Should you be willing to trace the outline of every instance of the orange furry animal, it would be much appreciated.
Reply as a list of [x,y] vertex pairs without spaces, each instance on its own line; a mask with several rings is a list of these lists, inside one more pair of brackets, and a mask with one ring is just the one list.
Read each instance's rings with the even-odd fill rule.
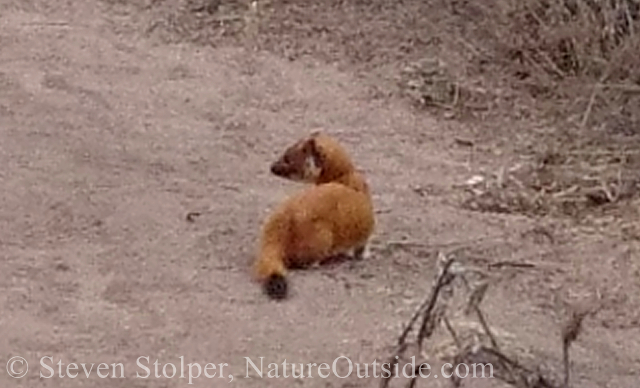
[[256,278],[263,283],[264,290],[272,299],[284,299],[288,292],[286,277],[288,268],[304,267],[316,263],[321,263],[337,256],[350,254],[359,259],[366,256],[367,244],[375,226],[375,218],[369,189],[362,175],[356,172],[346,153],[336,142],[325,135],[314,133],[308,138],[287,149],[282,157],[272,165],[271,169],[274,174],[291,180],[316,183],[286,200],[268,217],[263,227],[258,254],[254,266]]

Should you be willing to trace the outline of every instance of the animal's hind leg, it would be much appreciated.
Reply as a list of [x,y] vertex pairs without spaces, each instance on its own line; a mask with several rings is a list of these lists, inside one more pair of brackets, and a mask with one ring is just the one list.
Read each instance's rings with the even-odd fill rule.
[[341,252],[337,252],[331,255],[326,259],[325,259],[324,263],[329,264],[337,264],[350,261],[360,261],[366,259],[370,257],[370,252],[368,242],[356,247]]
[[370,256],[370,250],[369,245],[370,244],[366,243],[364,245],[354,248],[352,254],[352,258],[357,261],[368,259]]
[[320,224],[312,225],[305,229],[300,229],[297,236],[297,240],[294,251],[296,255],[288,258],[289,268],[296,269],[303,269],[318,265],[324,264],[332,258],[332,251],[334,238],[333,233],[330,228]]

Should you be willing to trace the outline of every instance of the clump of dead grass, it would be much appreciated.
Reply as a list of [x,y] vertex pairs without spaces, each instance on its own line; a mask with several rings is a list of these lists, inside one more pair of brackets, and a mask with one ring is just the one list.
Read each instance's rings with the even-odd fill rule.
[[589,145],[574,141],[557,146],[553,149],[535,150],[532,157],[522,159],[517,163],[500,168],[492,174],[477,174],[461,185],[465,193],[462,203],[463,208],[476,211],[512,214],[522,214],[535,217],[542,216],[569,216],[580,221],[587,214],[605,213],[618,210],[619,206],[632,202],[640,189],[640,174],[637,169],[639,152],[634,147],[607,149],[601,144]]
[[564,118],[574,113],[576,124],[582,127],[602,121],[608,121],[611,131],[632,134],[640,134],[639,122],[640,94],[640,4],[638,0],[501,0],[492,2],[454,2],[450,10],[461,27],[458,32],[473,45],[482,47],[483,58],[501,66],[499,70],[507,73],[513,86],[529,92],[540,101],[547,103],[547,108],[562,111]]
[[[472,190],[472,194],[464,206],[474,210],[538,215],[562,214],[575,216],[638,196],[640,160],[637,151],[640,144],[640,10],[639,0],[500,0],[491,2],[447,2],[451,16],[450,33],[465,42],[471,62],[481,63],[489,83],[521,92],[520,102],[533,106],[533,119],[544,120],[555,130],[544,133],[517,134],[528,138],[528,144],[535,144],[535,161],[527,164],[518,177],[511,174],[499,183]],[[519,144],[514,147],[517,153],[529,153]],[[505,116],[518,109],[501,109]],[[499,136],[514,136],[509,130]]]

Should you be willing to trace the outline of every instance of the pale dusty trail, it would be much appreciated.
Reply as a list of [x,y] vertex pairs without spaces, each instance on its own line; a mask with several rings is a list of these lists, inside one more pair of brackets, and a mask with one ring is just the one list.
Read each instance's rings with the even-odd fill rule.
[[[246,54],[240,49],[216,49],[156,44],[117,22],[128,22],[125,16],[106,15],[98,2],[70,6],[52,0],[40,9],[0,2],[0,180],[2,187],[0,202],[0,299],[2,303],[0,361],[20,354],[31,363],[28,376],[18,381],[0,372],[0,385],[52,387],[153,387],[222,386],[231,374],[237,386],[273,387],[293,384],[311,387],[342,386],[376,386],[378,380],[336,377],[305,379],[245,379],[245,356],[263,362],[330,363],[342,354],[361,364],[380,360],[431,284],[439,244],[487,239],[486,253],[546,261],[539,272],[513,275],[495,288],[486,306],[494,321],[557,357],[556,324],[541,312],[539,302],[548,297],[545,283],[571,276],[564,270],[581,266],[535,253],[553,251],[520,234],[531,227],[529,220],[464,212],[451,201],[452,186],[473,174],[465,165],[465,153],[451,145],[444,124],[416,115],[401,103],[370,99],[356,78],[319,64],[286,61],[266,54]],[[259,226],[267,210],[298,186],[269,176],[267,164],[290,141],[321,125],[341,137],[369,177],[380,217],[371,262],[292,274],[290,300],[277,304],[266,300],[247,272]],[[629,370],[638,364],[637,335],[624,344],[604,343],[597,339],[582,343],[576,362],[583,387],[593,387],[617,377],[616,388],[638,380]],[[166,362],[226,363],[223,378],[208,379],[202,376],[189,386],[185,378],[134,378],[147,372],[135,364],[140,355]],[[124,363],[126,379],[86,377],[39,379],[39,373],[50,374],[37,363],[44,355],[68,363]],[[384,249],[388,242],[406,239],[421,243],[403,250]],[[189,211],[202,212],[193,224],[185,221]],[[599,355],[604,373],[591,372]],[[430,381],[431,386],[445,386],[443,379]],[[421,196],[416,187],[429,189]]]

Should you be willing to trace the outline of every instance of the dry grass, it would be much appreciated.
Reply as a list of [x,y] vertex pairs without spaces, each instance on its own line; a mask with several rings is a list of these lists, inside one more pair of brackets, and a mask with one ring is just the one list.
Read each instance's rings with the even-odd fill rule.
[[[625,203],[638,195],[640,159],[637,150],[640,143],[640,65],[640,3],[636,0],[500,0],[493,2],[477,2],[459,1],[448,3],[451,16],[449,32],[470,47],[471,61],[478,63],[495,87],[505,87],[520,92],[520,103],[530,96],[534,108],[534,119],[546,119],[556,129],[541,133],[511,134],[521,138],[527,136],[529,149],[522,144],[514,147],[515,153],[526,154],[530,160],[520,163],[522,173],[514,172],[516,166],[505,166],[496,184],[473,190],[463,206],[474,210],[537,215],[569,215],[580,219],[587,213]],[[509,106],[500,112],[508,116]]]
[[513,86],[527,91],[542,102],[552,102],[565,117],[570,114],[577,114],[577,124],[584,128],[603,119],[607,120],[611,131],[629,134],[639,134],[637,110],[640,106],[640,73],[638,52],[640,48],[640,3],[636,0],[502,0],[494,2],[452,2],[451,12],[459,33],[473,45],[482,46],[482,60],[489,61],[507,73]]
[[[477,175],[462,187],[465,193],[462,202],[463,207],[472,210],[499,213],[518,213],[535,217],[542,216],[569,216],[579,220],[587,214],[609,214],[617,211],[625,205],[633,207],[633,199],[637,196],[640,182],[640,175],[634,167],[637,163],[638,152],[632,149],[605,150],[601,145],[588,145],[573,141],[578,145],[573,149],[574,144],[567,144],[556,150],[536,150],[532,159],[513,165],[505,166],[492,174]],[[633,218],[638,214],[627,214]]]

